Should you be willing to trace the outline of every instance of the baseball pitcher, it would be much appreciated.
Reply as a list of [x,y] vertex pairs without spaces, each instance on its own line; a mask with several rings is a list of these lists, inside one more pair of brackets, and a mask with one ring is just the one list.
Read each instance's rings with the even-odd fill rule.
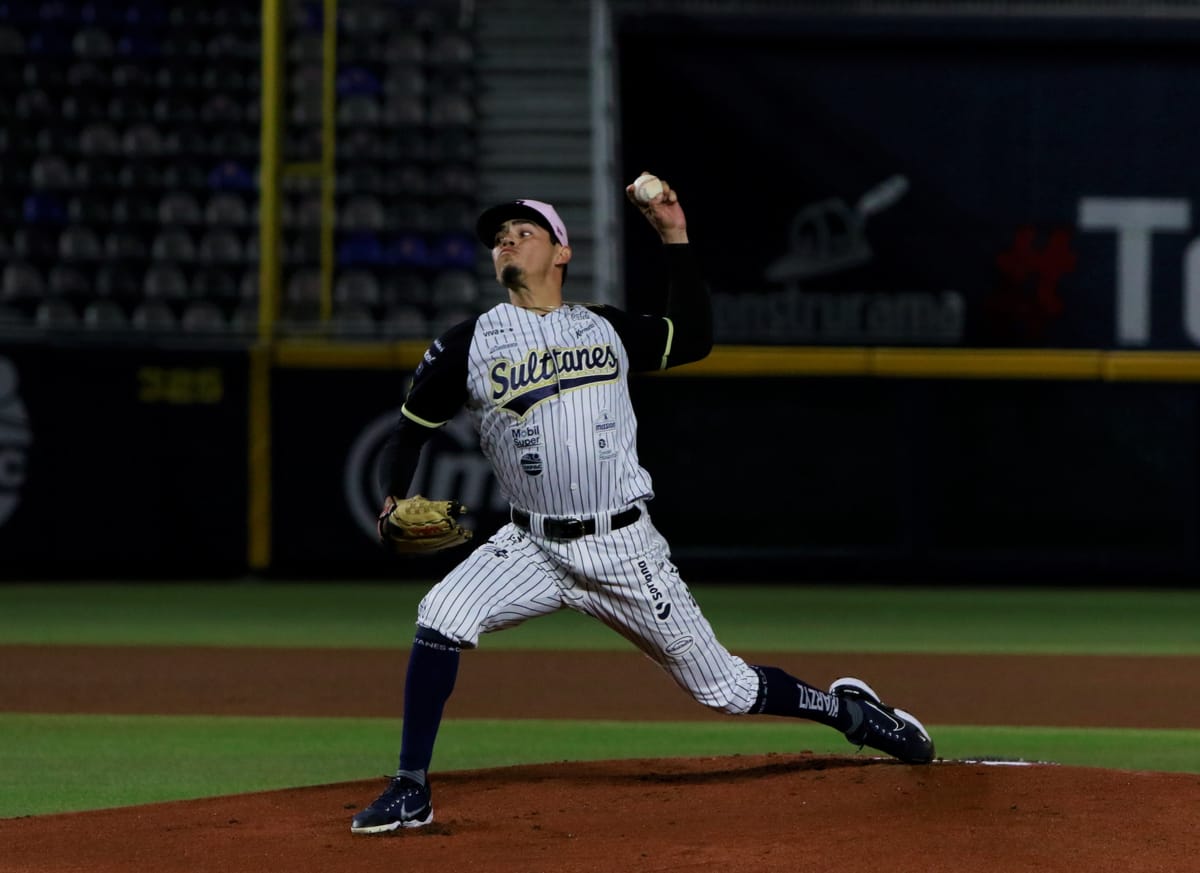
[[490,207],[477,219],[477,236],[491,252],[496,278],[508,291],[508,300],[453,327],[433,342],[416,371],[398,421],[385,447],[381,475],[386,501],[379,519],[380,541],[402,554],[436,551],[465,543],[471,535],[457,520],[463,509],[448,495],[407,497],[425,440],[465,406],[479,431],[481,446],[511,504],[511,520],[475,550],[423,597],[404,688],[404,712],[399,767],[380,797],[352,818],[353,833],[374,834],[426,825],[433,820],[429,768],[445,703],[453,690],[461,650],[474,648],[482,636],[567,607],[597,619],[638,647],[701,705],[732,715],[762,714],[810,719],[840,731],[856,746],[868,746],[910,763],[928,763],[934,756],[933,743],[916,717],[886,704],[861,679],[840,678],[825,692],[775,667],[749,664],[723,647],[671,561],[670,549],[651,521],[652,480],[636,456],[637,424],[627,385],[630,373],[663,369],[703,359],[712,347],[711,300],[695,260],[678,194],[667,182],[645,173],[626,188],[627,196],[661,238],[669,283],[661,312],[634,315],[609,306],[566,303],[562,291],[572,253],[567,228],[551,204],[519,199]]

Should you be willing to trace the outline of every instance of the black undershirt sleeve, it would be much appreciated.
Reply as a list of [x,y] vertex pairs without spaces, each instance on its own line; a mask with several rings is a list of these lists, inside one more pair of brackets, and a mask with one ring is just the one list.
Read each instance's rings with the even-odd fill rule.
[[659,370],[699,360],[707,356],[713,345],[711,298],[689,244],[668,244],[663,246],[667,270],[666,290],[653,299],[653,312],[646,315],[634,315],[606,306],[595,307],[595,311],[613,324],[629,352],[634,371]]
[[378,483],[384,495],[399,498],[406,496],[419,462],[421,449],[436,429],[454,417],[467,399],[467,361],[477,317],[456,325],[432,343],[413,375],[411,385],[401,413],[381,452]]

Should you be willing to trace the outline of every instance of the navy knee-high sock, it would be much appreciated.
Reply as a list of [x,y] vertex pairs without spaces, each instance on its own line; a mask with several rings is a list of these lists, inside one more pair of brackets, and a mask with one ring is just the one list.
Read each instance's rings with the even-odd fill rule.
[[758,699],[750,712],[754,714],[765,714],[804,718],[816,721],[844,732],[852,727],[858,719],[857,704],[853,701],[848,701],[811,686],[777,667],[751,665],[761,678]]
[[399,769],[409,774],[419,774],[422,782],[430,763],[445,704],[454,689],[460,655],[460,646],[429,628],[418,627],[409,660],[404,693],[404,711]]

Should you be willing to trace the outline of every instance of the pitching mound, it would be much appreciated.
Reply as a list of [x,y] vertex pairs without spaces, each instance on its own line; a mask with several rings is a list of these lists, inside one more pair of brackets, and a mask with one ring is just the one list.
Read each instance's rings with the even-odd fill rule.
[[359,782],[201,800],[0,821],[0,866],[6,873],[127,871],[245,873],[392,870],[483,873],[583,873],[639,870],[738,873],[770,871],[886,870],[892,873],[1059,871],[1181,871],[1200,857],[1200,775],[1109,771],[1048,765],[1018,766],[944,762],[920,768],[862,756],[763,755],[708,758],[551,764],[440,774],[434,783],[435,824],[385,837],[350,835],[349,818],[382,790],[383,781]]

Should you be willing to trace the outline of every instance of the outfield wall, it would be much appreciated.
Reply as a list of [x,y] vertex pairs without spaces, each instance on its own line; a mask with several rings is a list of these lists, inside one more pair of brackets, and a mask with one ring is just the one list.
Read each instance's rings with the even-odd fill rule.
[[[643,462],[655,478],[654,516],[691,577],[778,578],[976,579],[1190,584],[1200,568],[1196,534],[1200,513],[1196,365],[1190,354],[1058,353],[914,350],[722,348],[700,366],[634,380]],[[449,559],[396,563],[374,545],[375,466],[383,435],[396,413],[421,346],[289,347],[251,354],[239,347],[30,345],[6,347],[0,355],[0,566],[3,576],[244,575],[426,576],[449,567]],[[504,522],[506,503],[479,454],[473,431],[464,417],[441,431],[428,447],[414,487],[423,493],[463,499],[473,510],[471,522],[485,532]]]

